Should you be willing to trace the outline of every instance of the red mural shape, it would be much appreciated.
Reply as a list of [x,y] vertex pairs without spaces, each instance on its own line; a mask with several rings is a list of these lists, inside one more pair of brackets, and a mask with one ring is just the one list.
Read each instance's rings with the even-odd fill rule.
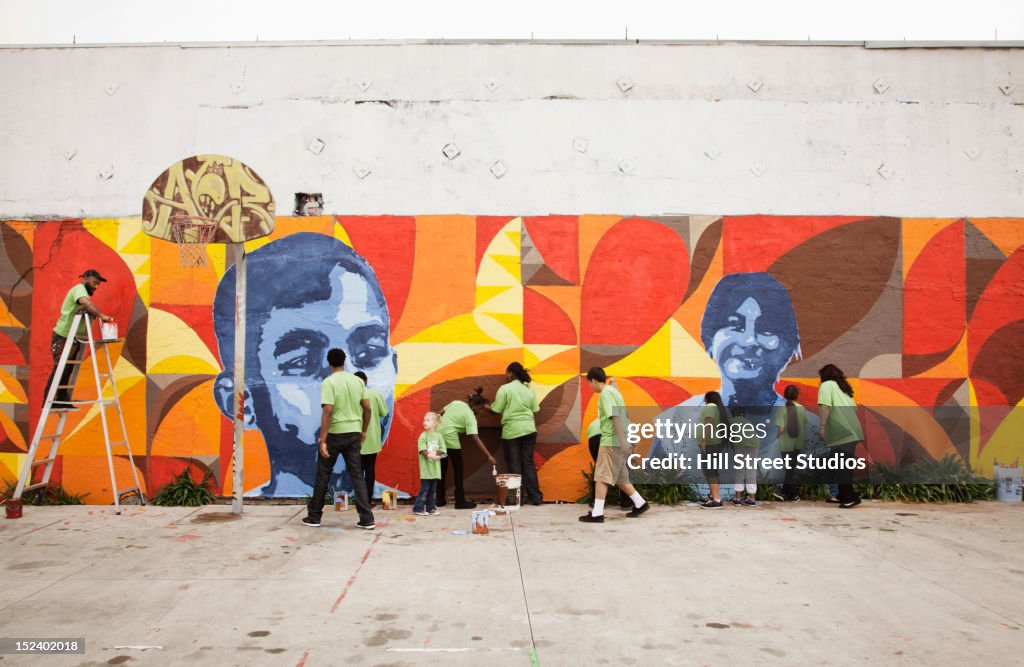
[[53,366],[49,350],[51,335],[59,315],[62,302],[69,289],[81,281],[79,276],[87,269],[97,269],[106,279],[92,298],[101,312],[111,316],[123,326],[127,327],[136,295],[135,281],[131,271],[117,253],[84,229],[80,221],[43,223],[37,228],[34,241],[35,266],[45,266],[47,270],[36,272],[33,295],[31,357],[46,362],[32,365],[31,372],[30,412],[32,424],[40,411],[45,382]]
[[903,300],[903,349],[905,355],[920,355],[933,357],[926,367],[940,361],[954,349],[963,335],[966,313],[965,273],[963,221],[954,223],[939,231],[922,250],[904,277]]
[[1011,254],[989,283],[973,312],[968,325],[968,347],[971,378],[985,379],[995,384],[1008,399],[1012,393],[1019,396],[1021,391],[1018,380],[1007,383],[1007,375],[1021,376],[1019,372],[1007,373],[1007,369],[1015,369],[1017,365],[1011,362],[1015,358],[1014,350],[1019,344],[1019,338],[995,335],[1006,327],[1009,334],[1021,329],[1015,324],[1024,319],[1024,248]]
[[543,259],[546,267],[572,285],[579,283],[578,232],[579,219],[575,216],[549,216],[541,218],[526,217],[522,220],[530,238]]
[[376,469],[376,477],[382,483],[396,486],[401,491],[414,495],[419,487],[419,474],[417,445],[419,436],[422,432],[422,419],[424,414],[431,410],[431,389],[425,389],[400,398],[396,401],[393,419],[388,439],[379,457]]
[[524,343],[529,344],[554,344],[575,345],[577,341],[576,329],[570,317],[554,302],[528,287],[523,289]]
[[686,291],[690,268],[687,248],[678,234],[660,223],[635,218],[621,221],[613,226],[598,243],[588,263],[581,298],[581,343],[593,345],[642,345],[659,329],[679,306]]
[[335,218],[347,233],[354,246],[373,268],[388,306],[392,334],[401,317],[410,291],[414,265],[416,226],[414,217],[375,216]]
[[845,224],[863,219],[862,217],[847,217],[835,216],[821,217],[752,215],[748,216],[728,216],[723,219],[723,247],[724,273],[763,272],[785,254],[813,237]]

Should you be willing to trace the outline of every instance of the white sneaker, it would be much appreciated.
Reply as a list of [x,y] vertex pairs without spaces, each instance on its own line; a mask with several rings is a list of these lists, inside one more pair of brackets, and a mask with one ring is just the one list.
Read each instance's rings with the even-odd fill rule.
[[419,516],[428,516],[428,513],[425,511],[414,511],[413,514]]
[[427,512],[427,514],[432,516],[440,514],[438,513],[440,512],[436,509],[435,509]]

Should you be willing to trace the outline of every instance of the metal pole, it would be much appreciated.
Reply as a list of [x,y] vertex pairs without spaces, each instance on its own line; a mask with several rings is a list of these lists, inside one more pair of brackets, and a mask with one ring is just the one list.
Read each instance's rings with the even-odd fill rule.
[[235,280],[234,365],[233,373],[234,387],[233,452],[232,456],[233,486],[232,514],[242,514],[244,483],[243,471],[244,463],[243,449],[245,394],[246,311],[247,282],[246,277],[245,249],[243,243],[229,243],[228,248],[235,267]]

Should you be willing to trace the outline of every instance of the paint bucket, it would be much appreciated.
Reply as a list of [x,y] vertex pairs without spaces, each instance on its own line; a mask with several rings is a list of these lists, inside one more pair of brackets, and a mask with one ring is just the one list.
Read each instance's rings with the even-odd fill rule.
[[22,518],[23,514],[22,509],[22,499],[8,499],[5,504],[6,514],[6,519],[13,519]]
[[334,492],[334,507],[335,511],[347,511],[349,508],[349,494],[346,492]]
[[472,511],[472,524],[471,529],[473,534],[489,534],[489,519],[490,513],[488,510]]
[[1013,467],[996,465],[994,467],[995,491],[995,499],[999,501],[1008,502],[1019,502],[1022,498],[1022,469],[1018,466]]
[[[522,476],[518,474],[497,474],[496,479],[497,488],[505,490],[505,498],[498,498],[498,504],[509,509],[517,509],[521,504],[521,496]],[[509,490],[514,493],[515,501],[512,505],[507,504]]]
[[397,510],[397,491],[393,490],[383,490],[381,496],[383,510]]
[[112,321],[108,323],[100,323],[101,338],[104,340],[116,340],[118,337],[118,325]]

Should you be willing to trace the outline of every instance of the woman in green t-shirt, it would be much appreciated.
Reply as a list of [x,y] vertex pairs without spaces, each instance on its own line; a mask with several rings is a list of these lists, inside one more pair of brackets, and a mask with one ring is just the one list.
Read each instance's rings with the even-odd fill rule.
[[441,475],[437,491],[437,506],[446,506],[446,500],[448,461],[451,460],[454,473],[455,509],[472,509],[477,505],[466,499],[464,488],[464,468],[460,436],[464,435],[471,439],[493,467],[496,463],[479,436],[477,415],[486,410],[487,404],[482,387],[477,387],[475,392],[467,396],[465,400],[456,400],[449,403],[443,408],[441,420],[438,431],[445,440],[448,456],[441,460]]
[[700,466],[703,470],[709,489],[709,497],[699,506],[703,508],[719,508],[723,507],[720,494],[720,471],[723,466],[722,458],[729,455],[724,440],[718,435],[722,430],[719,426],[723,424],[728,428],[729,420],[729,414],[723,404],[721,396],[717,391],[708,391],[704,397],[704,405],[700,411],[699,417],[700,423],[704,425],[698,433],[698,445],[702,456],[715,455],[710,457],[704,465]]
[[533,456],[536,442],[536,427],[534,415],[540,410],[537,396],[529,385],[532,379],[527,370],[519,362],[512,362],[506,369],[506,383],[499,388],[490,409],[501,415],[503,448],[509,472],[522,475],[523,501],[532,505],[541,505],[543,501]]
[[853,458],[857,447],[864,439],[863,432],[856,413],[857,406],[853,399],[853,390],[842,371],[833,364],[827,364],[818,371],[821,382],[818,394],[818,400],[820,423],[819,432],[833,456],[838,457],[839,467],[837,474],[839,508],[851,508],[860,504],[861,500],[853,486],[853,468],[846,461]]

